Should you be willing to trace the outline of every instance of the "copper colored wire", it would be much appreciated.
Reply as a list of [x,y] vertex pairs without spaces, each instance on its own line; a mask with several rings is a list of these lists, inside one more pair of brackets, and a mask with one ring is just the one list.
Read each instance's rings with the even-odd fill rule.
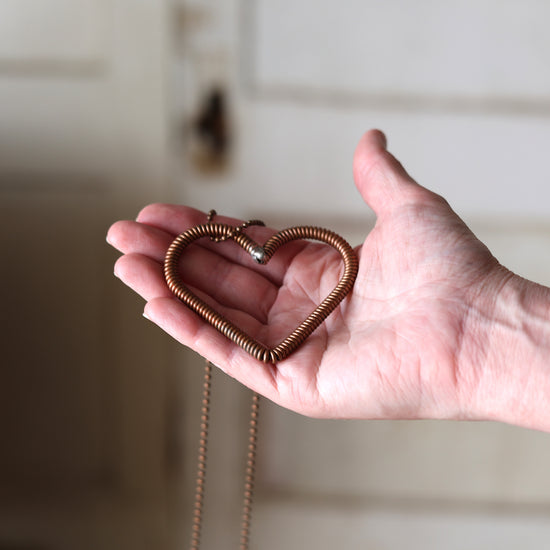
[[[201,541],[203,520],[207,457],[207,449],[209,434],[211,392],[212,370],[212,364],[206,360],[204,371],[201,411],[201,418],[197,467],[193,513],[193,519],[190,550],[199,550]],[[253,393],[250,411],[247,456],[244,485],[239,550],[247,550],[249,545],[251,517],[255,480],[257,441],[260,397],[257,393]]]
[[[240,229],[227,224],[209,223],[193,227],[178,236],[171,244],[165,256],[164,275],[169,288],[179,299],[207,322],[258,360],[268,363],[275,363],[283,360],[299,347],[307,338],[326,318],[337,306],[351,289],[354,283],[358,268],[357,258],[351,246],[341,237],[330,230],[311,226],[295,226],[274,234],[262,247]],[[281,342],[272,348],[254,339],[193,293],[182,281],[179,274],[179,260],[184,249],[195,241],[206,236],[217,242],[231,239],[244,249],[259,263],[266,264],[279,247],[291,241],[303,239],[321,241],[335,248],[343,258],[344,270],[342,277],[334,289],[308,317]],[[262,224],[257,219],[245,224]]]
[[198,550],[200,546],[204,500],[207,457],[207,448],[209,432],[210,407],[211,391],[212,365],[209,361],[206,361],[204,373],[202,398],[201,409],[201,418],[196,480],[191,541],[190,550]]
[[240,550],[248,550],[251,516],[253,497],[255,486],[256,455],[257,445],[258,424],[260,397],[257,393],[253,393],[250,411],[248,447],[246,469],[245,474],[244,493],[242,513],[240,543]]

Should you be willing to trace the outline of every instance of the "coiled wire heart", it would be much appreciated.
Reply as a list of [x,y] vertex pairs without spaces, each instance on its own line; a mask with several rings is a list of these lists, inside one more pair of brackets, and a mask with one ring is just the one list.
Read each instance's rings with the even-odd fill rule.
[[[311,226],[297,226],[288,228],[276,233],[261,246],[242,230],[250,225],[264,225],[260,220],[247,221],[240,227],[210,222],[216,211],[211,211],[207,223],[193,227],[176,237],[169,247],[164,260],[164,275],[169,288],[181,301],[220,332],[258,360],[267,363],[276,363],[284,360],[304,342],[309,336],[331,313],[352,289],[358,270],[358,259],[352,248],[342,237],[327,229]],[[212,240],[218,242],[231,239],[249,253],[256,262],[265,265],[282,245],[294,240],[313,240],[322,242],[336,249],[342,257],[344,264],[344,273],[336,286],[324,300],[279,344],[271,348],[257,341],[194,294],[182,281],[178,272],[178,263],[181,255],[185,248],[202,237],[208,237]]]

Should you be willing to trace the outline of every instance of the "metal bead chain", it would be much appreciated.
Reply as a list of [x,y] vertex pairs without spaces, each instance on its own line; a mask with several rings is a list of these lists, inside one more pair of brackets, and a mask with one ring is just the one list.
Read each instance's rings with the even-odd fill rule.
[[[262,220],[254,219],[243,222],[240,226],[235,226],[233,231],[225,235],[218,237],[211,237],[211,240],[215,242],[222,242],[233,238],[240,233],[245,229],[249,227],[254,225],[259,226],[265,226],[265,224]],[[207,224],[211,224],[213,219],[217,214],[216,210],[213,209],[208,212],[207,217]]]
[[241,527],[240,550],[248,550],[250,526],[253,497],[255,486],[255,478],[257,445],[258,423],[260,396],[254,392],[252,399],[249,424],[249,438],[245,479]]
[[[201,421],[194,504],[192,533],[190,550],[199,550],[200,546],[203,518],[207,455],[207,448],[209,432],[212,371],[212,364],[206,360],[204,373],[201,412]],[[251,513],[255,481],[258,423],[260,396],[254,392],[252,399],[249,424],[249,432],[241,524],[240,543],[240,550],[248,550],[250,531]],[[210,237],[215,242],[221,242],[233,237],[251,225],[265,226],[261,220],[249,220],[236,227],[231,233],[218,237]],[[211,224],[213,218],[216,214],[216,210],[209,210],[207,217],[207,224]]]
[[205,480],[206,474],[207,449],[209,430],[210,405],[211,393],[212,363],[206,361],[204,373],[201,412],[201,419],[199,445],[194,504],[192,533],[190,550],[198,550],[200,546],[204,501]]
[[[209,432],[212,368],[212,364],[206,360],[204,373],[201,412],[201,421],[194,504],[192,532],[190,550],[199,550],[200,546],[203,518],[207,455],[207,448]],[[243,501],[239,550],[248,550],[249,546],[251,515],[255,482],[258,424],[260,397],[256,392],[252,397],[249,425],[249,432]]]

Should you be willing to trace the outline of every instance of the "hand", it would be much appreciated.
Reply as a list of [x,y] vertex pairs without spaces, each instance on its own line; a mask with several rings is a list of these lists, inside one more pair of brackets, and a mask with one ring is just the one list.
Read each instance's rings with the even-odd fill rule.
[[[115,273],[147,301],[145,315],[184,345],[189,346],[239,381],[284,407],[310,416],[360,418],[460,418],[472,416],[471,402],[479,381],[479,360],[486,352],[474,325],[480,295],[487,305],[511,276],[469,230],[442,198],[416,184],[387,149],[384,135],[372,130],[361,139],[354,156],[354,177],[360,193],[377,215],[377,223],[358,251],[361,267],[352,293],[294,354],[277,365],[263,365],[209,326],[170,294],[163,279],[162,264],[166,249],[175,236],[194,225],[206,223],[206,214],[184,206],[153,204],[142,210],[136,221],[121,221],[110,227],[108,241],[125,254],[116,262]],[[232,242],[216,244],[204,238],[184,252],[185,268],[182,275],[187,285],[252,336],[272,346],[293,330],[336,284],[341,272],[341,259],[330,247],[310,242],[293,242],[278,251],[266,267],[257,265]],[[246,230],[261,244],[273,233],[272,229],[253,227]],[[238,225],[241,221],[219,217],[216,221]]]

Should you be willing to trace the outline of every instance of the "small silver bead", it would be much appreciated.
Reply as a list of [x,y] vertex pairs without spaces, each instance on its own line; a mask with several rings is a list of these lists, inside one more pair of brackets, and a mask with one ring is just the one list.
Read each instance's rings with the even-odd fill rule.
[[265,253],[264,249],[260,246],[257,246],[252,249],[250,253],[253,258],[257,263],[262,264],[264,263],[265,257]]

